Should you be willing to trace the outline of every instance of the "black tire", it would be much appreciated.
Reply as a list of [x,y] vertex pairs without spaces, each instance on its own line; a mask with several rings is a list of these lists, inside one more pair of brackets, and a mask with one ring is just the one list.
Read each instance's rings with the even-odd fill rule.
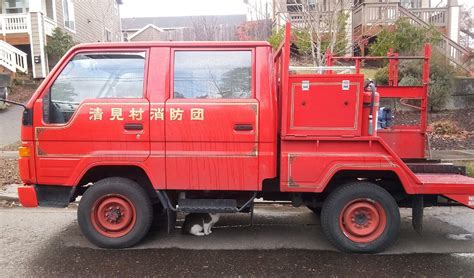
[[[150,198],[145,189],[135,182],[125,178],[114,177],[101,180],[93,184],[84,194],[80,202],[77,214],[80,228],[82,232],[88,240],[97,246],[103,248],[125,248],[130,247],[136,244],[144,238],[148,232],[151,226],[153,218],[153,207]],[[111,198],[108,196],[120,196],[126,199],[130,205],[134,208],[134,215],[132,223],[127,226],[129,230],[126,234],[115,237],[111,237],[105,236],[97,227],[97,221],[93,221],[93,213],[99,208],[93,208],[104,198]]]
[[[386,249],[395,242],[398,235],[400,224],[400,214],[399,209],[393,197],[386,190],[375,184],[369,182],[357,181],[342,186],[333,191],[326,200],[323,206],[321,217],[322,228],[325,235],[332,244],[341,251],[353,253],[377,253]],[[383,212],[386,220],[384,225],[379,225],[377,229],[381,234],[369,242],[357,242],[350,239],[344,232],[342,226],[345,224],[340,224],[340,220],[341,214],[347,206],[359,200],[375,205]],[[364,215],[361,221],[367,221]]]

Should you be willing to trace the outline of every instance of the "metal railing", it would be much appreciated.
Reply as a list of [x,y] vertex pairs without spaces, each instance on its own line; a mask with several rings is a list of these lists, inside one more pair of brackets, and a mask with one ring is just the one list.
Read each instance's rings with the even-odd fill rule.
[[11,45],[5,42],[0,40],[0,65],[3,66],[13,72],[15,72],[18,70],[25,73],[28,71],[27,60],[27,54]]
[[[398,3],[363,3],[353,9],[353,28],[360,33],[364,33],[364,26],[379,25],[385,25],[392,24],[400,18],[407,18],[411,24],[427,28],[436,27],[446,27],[448,24],[448,8],[424,8],[408,9],[403,7]],[[435,44],[436,49],[445,55],[449,60],[467,71],[471,70],[472,65],[471,61],[473,57],[472,52],[457,43],[444,34],[440,32],[441,39],[439,43]]]
[[[472,66],[472,60],[473,56],[472,51],[465,48],[442,33],[440,33],[441,39],[439,43],[435,44],[436,49],[445,55],[449,60],[462,68],[470,73]],[[408,18],[412,24],[428,28],[430,28],[432,25],[421,19],[407,9],[399,6],[400,16]]]

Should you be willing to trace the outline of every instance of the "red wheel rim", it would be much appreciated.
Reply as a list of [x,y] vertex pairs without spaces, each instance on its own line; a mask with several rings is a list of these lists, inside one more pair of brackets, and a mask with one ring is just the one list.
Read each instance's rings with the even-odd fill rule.
[[380,235],[384,232],[387,222],[386,214],[384,208],[376,201],[369,199],[356,199],[345,206],[341,212],[339,219],[339,224],[342,231],[347,238],[354,242],[361,243],[368,243],[373,241],[380,237]]
[[136,221],[136,211],[134,206],[130,200],[123,196],[118,194],[111,194],[104,196],[95,202],[91,214],[92,226],[101,234],[110,238],[115,238],[124,236],[132,230]]

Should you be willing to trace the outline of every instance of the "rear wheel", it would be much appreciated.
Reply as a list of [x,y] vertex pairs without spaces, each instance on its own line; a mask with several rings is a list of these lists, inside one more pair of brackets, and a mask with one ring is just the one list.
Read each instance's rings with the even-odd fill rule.
[[333,191],[325,202],[322,210],[321,217],[323,231],[331,243],[339,249],[346,252],[371,253],[381,252],[390,246],[395,240],[397,236],[400,224],[400,216],[398,207],[395,201],[389,192],[378,186],[369,182],[358,181],[347,184]]
[[108,248],[126,248],[134,245],[144,238],[150,228],[153,217],[153,208],[149,197],[144,189],[134,181],[123,178],[115,177],[101,180],[92,185],[84,194],[81,200],[78,210],[78,222],[81,229],[86,238],[99,247]]

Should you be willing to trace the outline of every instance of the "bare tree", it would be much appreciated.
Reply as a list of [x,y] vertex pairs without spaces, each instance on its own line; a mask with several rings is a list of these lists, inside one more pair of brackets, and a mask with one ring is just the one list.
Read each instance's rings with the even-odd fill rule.
[[217,18],[213,17],[200,17],[192,22],[196,40],[207,41],[212,41],[216,40],[219,34],[218,33],[219,29],[219,25],[217,22]]
[[274,1],[274,5],[280,5],[273,8],[282,11],[288,11],[285,13],[279,13],[280,19],[291,22],[297,40],[307,41],[312,62],[314,66],[324,65],[326,49],[330,49],[334,53],[337,45],[342,43],[346,45],[347,41],[344,35],[348,17],[352,6],[352,1],[348,0],[318,1],[312,0],[289,0],[285,1]]
[[252,1],[244,0],[244,3],[247,4],[248,10],[248,21],[243,23],[238,26],[237,30],[236,35],[239,40],[267,40],[271,33],[272,25],[271,14],[270,16],[271,6],[269,0],[254,0]]
[[464,46],[468,48],[472,48],[474,44],[474,7],[469,7],[465,5],[464,4],[461,8],[460,17],[460,31],[461,29],[460,43]]
[[[375,36],[376,32],[381,30],[376,22],[365,28],[364,33],[355,38],[352,34],[352,22],[353,8],[361,3],[360,1],[346,0],[330,0],[326,1],[318,0],[273,0],[274,17],[276,21],[291,22],[296,40],[307,41],[312,62],[314,66],[324,65],[326,58],[326,50],[328,49],[337,55],[343,55],[352,52],[354,46],[361,45],[365,45],[369,36]],[[385,5],[379,8],[379,23],[386,21],[388,17],[392,16]],[[389,0],[384,0],[383,4],[388,6]]]

